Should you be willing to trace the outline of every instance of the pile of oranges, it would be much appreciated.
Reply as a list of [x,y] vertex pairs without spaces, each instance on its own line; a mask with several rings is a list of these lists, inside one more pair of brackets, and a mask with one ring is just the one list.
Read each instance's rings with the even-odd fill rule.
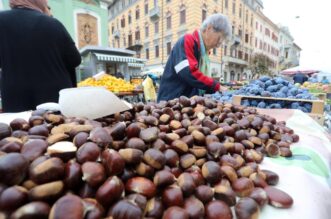
[[106,88],[110,91],[115,93],[122,92],[130,92],[134,90],[135,86],[124,80],[119,78],[114,77],[110,75],[103,75],[101,78],[97,79],[90,77],[78,83],[78,87],[89,86],[101,86]]

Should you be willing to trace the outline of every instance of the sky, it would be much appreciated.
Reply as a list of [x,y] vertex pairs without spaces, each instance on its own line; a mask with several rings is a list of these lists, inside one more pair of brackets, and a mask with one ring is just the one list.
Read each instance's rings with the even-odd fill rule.
[[331,0],[313,0],[315,1],[307,0],[263,0],[264,9],[263,10],[264,14],[272,20],[276,24],[280,23],[284,26],[288,26],[291,34],[294,38],[294,42],[302,49],[301,53],[300,66],[313,68],[330,73],[331,75],[331,15],[330,11],[331,7]]

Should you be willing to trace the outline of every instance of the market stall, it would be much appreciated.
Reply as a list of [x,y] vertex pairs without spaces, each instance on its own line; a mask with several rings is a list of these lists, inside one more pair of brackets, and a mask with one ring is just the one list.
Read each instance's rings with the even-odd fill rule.
[[[259,218],[271,219],[275,218],[290,219],[327,218],[331,212],[330,188],[331,148],[330,140],[321,127],[307,115],[299,110],[281,109],[261,109],[260,112],[267,115],[256,115],[256,109],[218,103],[210,99],[198,97],[190,99],[182,97],[175,101],[157,104],[135,104],[131,110],[95,120],[80,118],[65,118],[58,114],[41,112],[26,112],[11,114],[0,114],[0,121],[9,125],[15,132],[6,132],[5,124],[1,126],[0,153],[0,216],[12,213],[13,218],[21,218],[16,215],[29,215],[33,218],[41,214],[47,219],[50,210],[59,218],[66,218],[68,212],[79,215],[94,214],[99,218],[111,215],[115,218],[140,218],[144,217],[171,218],[179,214],[181,218],[189,218],[190,213],[205,218],[215,218],[210,215],[216,214],[218,218],[240,218],[246,214],[260,214]],[[13,198],[8,196],[10,190],[24,195]],[[208,199],[208,193],[202,191],[213,191]],[[23,141],[17,149],[17,141]],[[37,205],[30,201],[42,201]],[[69,189],[73,195],[66,194]],[[17,184],[21,187],[9,187]],[[43,157],[44,153],[51,157]],[[48,124],[48,129],[42,124]],[[65,164],[66,170],[61,169]]]

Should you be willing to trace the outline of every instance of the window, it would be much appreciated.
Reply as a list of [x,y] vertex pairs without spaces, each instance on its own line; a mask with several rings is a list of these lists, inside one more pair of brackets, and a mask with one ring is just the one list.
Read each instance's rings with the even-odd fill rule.
[[240,28],[238,31],[238,35],[239,35],[241,39],[242,36],[242,30]]
[[235,0],[233,0],[232,7],[232,11],[233,15],[235,15],[236,9],[236,4]]
[[166,24],[167,30],[171,29],[172,23],[171,19],[171,15],[170,12],[167,16],[166,20]]
[[112,25],[111,30],[112,35],[114,32],[114,25]]
[[228,8],[228,0],[225,0],[225,4],[224,2],[225,6],[224,6],[227,10]]
[[257,49],[258,45],[258,39],[256,37],[255,42],[255,46]]
[[166,4],[167,3],[171,2],[171,0],[166,0]]
[[140,11],[138,7],[136,10],[136,19],[137,21],[140,17]]
[[207,15],[207,10],[206,9],[202,9],[202,21],[204,21],[206,19]]
[[126,39],[124,34],[123,39],[123,47],[126,47]]
[[156,45],[155,48],[155,57],[158,58],[159,56],[159,45]]
[[131,24],[132,22],[132,18],[131,13],[129,13],[128,18],[128,24]]
[[248,10],[246,10],[245,19],[246,23],[248,23],[248,20],[249,14]]
[[248,43],[249,43],[249,34],[245,34],[245,42]]
[[170,55],[171,51],[171,42],[167,42],[167,55]]
[[245,59],[244,57],[245,61],[248,61],[249,57],[248,59],[248,53],[245,53]]
[[135,38],[136,40],[140,40],[140,31],[138,30],[136,30],[135,34]]
[[235,33],[235,25],[233,25],[232,28],[232,35],[236,34]]
[[239,10],[239,16],[241,19],[242,15],[242,5],[240,3]]
[[145,37],[148,38],[149,36],[149,26],[145,26]]
[[155,34],[159,33],[159,21],[156,21],[154,24]]
[[250,23],[251,27],[253,27],[253,14],[251,14],[251,18]]
[[128,47],[132,46],[132,34],[129,34],[128,37]]
[[148,13],[149,8],[148,7],[148,3],[145,3],[144,8],[145,15],[149,14]]
[[228,55],[227,54],[227,45],[225,45],[224,48],[224,56]]
[[213,55],[217,55],[217,49],[215,48],[213,48]]
[[149,48],[146,48],[145,51],[146,55],[145,53],[146,59],[149,59]]
[[124,16],[121,20],[121,27],[124,28],[125,26],[125,20]]
[[183,7],[180,11],[180,24],[185,24],[186,22],[186,9],[184,8]]

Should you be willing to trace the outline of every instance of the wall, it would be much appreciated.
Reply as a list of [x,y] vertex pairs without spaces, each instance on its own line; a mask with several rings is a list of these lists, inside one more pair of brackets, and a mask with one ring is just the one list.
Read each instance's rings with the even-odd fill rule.
[[[98,5],[100,1],[95,1],[97,4],[87,4],[81,1],[77,0],[48,0],[53,16],[61,22],[62,22],[70,34],[77,44],[78,35],[76,27],[75,28],[76,22],[76,14],[77,12],[90,14],[97,17],[99,21],[100,36],[99,45],[102,46],[108,46],[108,13],[107,9],[102,8]],[[9,9],[8,4],[9,0],[1,0],[5,9]]]

